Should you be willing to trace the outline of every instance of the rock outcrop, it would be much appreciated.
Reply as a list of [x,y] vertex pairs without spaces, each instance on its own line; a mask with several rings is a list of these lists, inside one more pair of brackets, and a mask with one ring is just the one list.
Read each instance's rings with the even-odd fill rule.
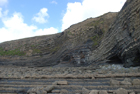
[[6,42],[0,44],[0,65],[6,65],[25,66],[32,66],[30,67],[39,66],[51,66],[55,65],[59,63],[70,63],[76,65],[86,65],[91,62],[89,62],[89,54],[90,56],[92,50],[96,49],[99,45],[101,40],[102,39],[104,34],[108,29],[110,25],[114,20],[117,14],[118,13],[108,13],[96,18],[90,18],[84,21],[77,24],[73,25],[64,31],[64,32],[52,35],[42,36],[12,41]]
[[77,24],[73,25],[64,31],[64,32],[52,35],[46,36],[42,36],[24,39],[18,40],[2,43],[0,45],[0,65],[6,65],[27,66],[32,66],[30,67],[39,66],[51,66],[55,65],[59,63],[68,63],[73,64],[78,66],[82,65],[86,65],[98,63],[102,61],[105,62],[116,62],[123,63],[125,67],[135,66],[140,65],[140,0],[127,0],[121,11],[118,13],[108,13],[96,18],[90,18],[84,21]]
[[118,14],[115,21],[114,22],[106,33],[103,39],[102,40],[101,44],[97,49],[92,52],[92,57],[91,55],[90,59],[96,62],[107,59],[110,60],[120,59],[126,68],[127,67],[140,65],[140,0],[127,0],[121,11]]

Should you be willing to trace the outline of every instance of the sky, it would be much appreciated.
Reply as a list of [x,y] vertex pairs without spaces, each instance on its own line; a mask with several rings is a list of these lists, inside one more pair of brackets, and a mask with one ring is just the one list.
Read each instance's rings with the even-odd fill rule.
[[111,12],[116,12],[120,11],[126,0],[0,0],[0,43],[7,41],[13,40],[30,37],[37,36],[53,34],[57,33],[62,32],[73,24],[75,24],[84,20],[91,17],[94,18],[104,14],[104,13]]

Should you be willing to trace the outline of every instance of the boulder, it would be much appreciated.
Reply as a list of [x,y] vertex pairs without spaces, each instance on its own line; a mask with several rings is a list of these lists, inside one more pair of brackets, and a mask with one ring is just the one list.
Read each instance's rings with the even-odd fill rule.
[[130,78],[125,78],[124,80],[120,82],[120,85],[132,85],[131,80]]
[[100,89],[99,94],[107,94],[109,93],[105,90],[101,90]]
[[132,84],[135,85],[140,85],[140,79],[133,79]]
[[46,88],[44,88],[45,91],[50,92],[54,89],[54,85],[49,85],[51,86],[47,86]]
[[120,85],[120,81],[115,80],[111,79],[110,81],[110,85],[115,86],[116,86]]
[[120,88],[116,90],[116,94],[128,94],[128,91],[122,88]]
[[98,94],[99,91],[97,90],[90,90],[92,91],[88,94]]
[[52,90],[52,93],[60,93],[60,90]]
[[35,88],[30,88],[27,92],[27,94],[47,94],[47,93],[44,89],[44,87],[33,87]]
[[68,82],[66,81],[55,81],[55,82],[51,84],[53,85],[68,85]]
[[83,87],[82,90],[82,94],[89,94],[90,92],[91,91]]
[[61,89],[60,94],[68,94],[68,91],[65,89]]
[[132,93],[128,93],[131,94],[135,94],[135,92],[130,92]]

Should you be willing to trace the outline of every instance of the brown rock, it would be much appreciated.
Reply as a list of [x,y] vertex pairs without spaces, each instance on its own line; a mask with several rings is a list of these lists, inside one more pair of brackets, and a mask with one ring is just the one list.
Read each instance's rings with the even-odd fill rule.
[[95,79],[95,77],[92,77],[92,79]]
[[30,88],[27,92],[27,94],[47,94],[47,93],[44,89],[44,87],[33,87],[35,88]]
[[55,82],[51,84],[53,85],[68,85],[68,82],[66,81],[55,81]]
[[122,85],[131,85],[131,79],[129,78],[125,78],[123,82],[122,80],[120,83]]
[[99,94],[107,94],[109,93],[105,90],[101,90],[100,89]]
[[135,92],[130,92],[132,93],[128,93],[131,94],[135,94]]
[[135,85],[140,85],[140,80],[138,79],[133,79],[132,84]]
[[91,91],[83,87],[82,90],[82,94],[89,94],[90,92]]
[[116,94],[128,94],[128,91],[122,88],[118,88],[120,89],[116,90]]
[[61,89],[60,94],[68,94],[68,91],[65,89]]
[[56,81],[51,84],[53,85],[57,85],[57,81]]
[[52,90],[52,93],[60,93],[60,90]]
[[124,81],[130,82],[133,81],[129,78],[125,78]]
[[99,91],[97,90],[90,90],[92,91],[88,94],[98,94]]
[[54,85],[49,85],[51,86],[47,86],[44,90],[48,92],[50,92],[54,89]]
[[68,82],[66,81],[58,81],[57,84],[60,85],[68,85]]
[[122,81],[121,80],[120,85],[131,85],[131,83],[126,81]]
[[120,82],[116,80],[111,79],[110,81],[110,85],[115,86],[121,85],[120,84]]

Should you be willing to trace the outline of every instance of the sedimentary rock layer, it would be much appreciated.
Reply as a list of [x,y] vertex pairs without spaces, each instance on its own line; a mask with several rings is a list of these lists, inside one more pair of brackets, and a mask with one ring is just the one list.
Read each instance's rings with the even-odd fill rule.
[[102,40],[101,44],[95,51],[94,49],[93,53],[91,57],[90,56],[91,60],[95,61],[113,58],[113,57],[117,57],[120,59],[121,59],[125,66],[126,67],[140,65],[140,30],[140,0],[127,0],[127,1],[120,12],[119,13],[116,18],[116,19],[109,29],[106,33],[103,39]]

